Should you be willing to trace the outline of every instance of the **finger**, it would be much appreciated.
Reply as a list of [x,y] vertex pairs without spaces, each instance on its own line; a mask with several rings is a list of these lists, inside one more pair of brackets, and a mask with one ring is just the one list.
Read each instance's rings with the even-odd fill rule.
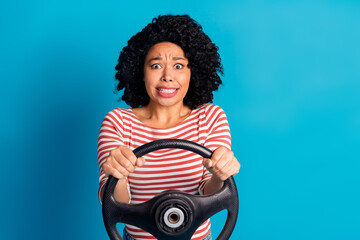
[[226,165],[225,165],[221,172],[220,178],[224,181],[230,177],[231,176],[235,176],[239,171],[240,164],[239,163],[235,157]]
[[[131,154],[126,150],[123,149],[128,149],[132,154],[132,152],[130,149],[126,148],[122,148],[112,154],[113,158],[115,158],[116,162],[123,168],[128,172],[134,172],[135,170],[135,165],[129,160],[127,156],[124,155],[124,153],[131,157],[132,158]],[[123,169],[116,167],[122,173],[126,174],[126,173]],[[136,160],[136,157],[135,158]]]
[[135,171],[135,167],[128,159],[124,158],[122,159],[121,159],[119,163],[122,169],[118,169],[120,170],[126,174],[127,172],[130,173]]
[[203,162],[202,163],[204,167],[208,169],[212,167],[212,163],[210,159],[208,158],[203,158]]
[[103,164],[103,170],[107,176],[111,175],[116,178],[119,179],[123,179],[124,177],[124,175],[122,174],[115,168],[109,163],[108,164],[107,162]]
[[124,146],[120,148],[121,152],[122,155],[131,162],[133,166],[135,166],[137,159],[137,158],[131,149],[127,147]]
[[[109,158],[109,162],[110,162],[112,167],[114,168],[121,174],[125,177],[127,177],[130,173],[132,169],[131,168],[135,169],[130,162],[121,155],[121,153],[116,156],[117,158],[110,156]],[[128,167],[127,167],[123,165],[128,165]]]
[[231,163],[234,157],[233,152],[231,151],[227,151],[222,154],[220,159],[216,162],[214,167],[218,170],[220,170],[223,174],[223,172],[228,170],[229,166]]
[[209,172],[210,172],[214,175],[218,175],[220,174],[219,169],[215,168],[214,163],[211,159],[206,158],[203,160],[203,164]]
[[220,160],[225,153],[229,151],[227,148],[220,146],[222,147],[217,148],[213,153],[211,157],[211,159],[215,165],[219,160]]
[[[221,158],[218,160],[213,168],[212,172],[214,176],[223,181],[224,181],[230,176],[231,176],[233,169],[233,163],[234,159],[233,152],[226,149],[225,150],[227,151],[223,152],[222,153]],[[220,155],[219,153],[218,158]]]
[[221,179],[224,181],[230,177],[231,176],[235,175],[237,171],[234,163],[233,162],[229,162],[224,168],[221,172]]
[[232,176],[234,176],[239,173],[241,166],[241,164],[237,161],[236,157],[235,159],[233,168],[233,172]]
[[124,179],[125,177],[125,176],[115,169],[114,168],[111,170],[111,174],[109,174],[118,179]]

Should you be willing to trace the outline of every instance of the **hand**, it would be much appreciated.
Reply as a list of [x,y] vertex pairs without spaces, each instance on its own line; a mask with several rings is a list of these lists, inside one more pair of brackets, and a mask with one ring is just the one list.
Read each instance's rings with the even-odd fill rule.
[[107,158],[105,163],[103,165],[103,169],[106,175],[111,175],[116,178],[119,179],[125,179],[131,173],[135,171],[136,166],[143,166],[145,163],[145,158],[143,157],[137,158],[131,149],[125,146],[120,146],[110,151],[109,157]]
[[240,168],[240,164],[236,158],[234,156],[233,152],[229,150],[225,147],[222,146],[218,148],[213,152],[211,159],[205,158],[203,160],[203,165],[214,175],[212,176],[222,181],[224,181],[230,177],[235,175],[239,172]]

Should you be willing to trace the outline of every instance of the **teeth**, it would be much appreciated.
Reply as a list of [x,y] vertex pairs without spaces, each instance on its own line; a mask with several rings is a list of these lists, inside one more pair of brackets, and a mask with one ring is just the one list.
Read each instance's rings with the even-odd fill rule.
[[172,93],[176,91],[176,89],[170,89],[158,88],[159,91],[163,93]]

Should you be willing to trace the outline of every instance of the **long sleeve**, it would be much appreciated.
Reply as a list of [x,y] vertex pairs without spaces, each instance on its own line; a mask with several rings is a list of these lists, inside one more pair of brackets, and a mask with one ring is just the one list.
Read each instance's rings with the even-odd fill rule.
[[98,164],[100,172],[99,185],[98,196],[101,203],[101,198],[100,193],[106,182],[108,178],[105,174],[102,167],[111,150],[123,144],[123,126],[122,119],[121,115],[119,111],[115,109],[106,114],[101,126],[98,139],[97,151],[98,159]]
[[[206,147],[213,151],[217,149],[218,147],[223,146],[231,150],[231,137],[230,130],[227,118],[224,111],[220,107],[216,105],[208,104],[205,110],[206,116],[207,136],[204,145]],[[199,191],[202,195],[206,182],[211,179],[212,174],[204,167],[203,177],[199,185]]]

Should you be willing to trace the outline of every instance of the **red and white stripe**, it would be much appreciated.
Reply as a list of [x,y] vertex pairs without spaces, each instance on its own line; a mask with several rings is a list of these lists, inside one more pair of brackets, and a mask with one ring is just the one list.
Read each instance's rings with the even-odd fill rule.
[[[224,111],[218,106],[211,104],[205,104],[196,109],[192,110],[191,114],[182,122],[173,127],[164,129],[154,128],[147,126],[137,119],[131,109],[124,109],[118,108],[111,111],[104,118],[100,131],[98,141],[98,160],[100,172],[99,184],[100,182],[99,194],[107,179],[102,169],[102,166],[109,154],[111,150],[121,145],[127,146],[132,150],[146,143],[160,139],[184,139],[198,143],[212,150],[214,150],[220,146],[231,148],[231,137],[228,122]],[[137,167],[135,171],[128,176],[128,184],[131,197],[131,203],[134,204],[145,202],[165,190],[173,189],[196,195],[201,195],[207,181],[211,178],[211,174],[202,164],[202,157],[194,153],[185,150],[177,149],[161,149],[145,155],[146,163],[143,167]],[[126,225],[126,229],[133,238],[142,240],[155,239],[152,235],[134,226]],[[210,227],[210,221],[208,218],[196,231],[191,240],[199,240],[203,238],[208,234]]]

